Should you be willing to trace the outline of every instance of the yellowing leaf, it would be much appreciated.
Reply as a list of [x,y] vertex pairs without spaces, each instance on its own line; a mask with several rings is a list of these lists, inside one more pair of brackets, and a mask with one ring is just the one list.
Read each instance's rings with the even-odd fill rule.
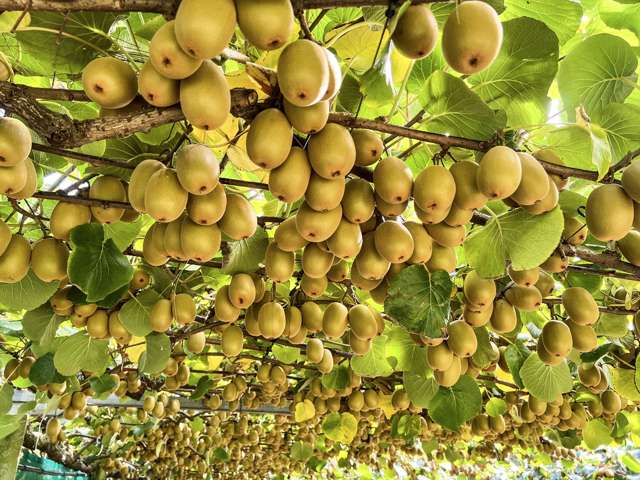
[[302,402],[297,403],[295,407],[295,422],[301,423],[311,419],[315,416],[315,408],[313,404],[310,400],[307,399]]
[[144,352],[146,348],[146,342],[144,337],[133,336],[130,342],[130,345],[136,345],[126,349],[126,351],[130,360],[135,363],[138,363],[140,357]]

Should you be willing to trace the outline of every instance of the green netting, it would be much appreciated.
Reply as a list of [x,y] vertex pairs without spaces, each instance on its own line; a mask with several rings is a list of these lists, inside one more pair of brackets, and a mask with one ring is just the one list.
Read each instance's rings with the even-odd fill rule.
[[88,478],[86,474],[69,469],[54,461],[43,457],[38,456],[29,452],[25,452],[22,456],[18,468],[16,479],[21,480],[36,480],[45,478],[49,480],[54,479]]

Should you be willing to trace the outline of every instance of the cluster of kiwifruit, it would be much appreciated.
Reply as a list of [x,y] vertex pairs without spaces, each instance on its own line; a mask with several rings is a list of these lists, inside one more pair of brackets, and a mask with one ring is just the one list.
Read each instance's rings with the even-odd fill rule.
[[30,131],[20,120],[3,116],[0,120],[0,193],[11,199],[20,200],[31,197],[37,189],[37,173],[34,165],[29,156],[31,152],[32,140]]

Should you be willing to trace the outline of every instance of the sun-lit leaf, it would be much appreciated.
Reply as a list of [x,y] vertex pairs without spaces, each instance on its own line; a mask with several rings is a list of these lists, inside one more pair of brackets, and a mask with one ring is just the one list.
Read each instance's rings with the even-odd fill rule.
[[471,419],[480,411],[482,404],[482,400],[480,390],[476,382],[469,375],[464,375],[460,379],[453,387],[449,388],[440,387],[435,395],[431,400],[429,404],[428,411],[431,419],[449,430],[456,431],[465,422]]
[[543,363],[536,353],[532,353],[524,362],[519,372],[523,383],[526,389],[535,397],[548,402],[557,399],[559,395],[568,392],[572,389],[573,383],[572,377],[566,361],[554,366],[550,366]]

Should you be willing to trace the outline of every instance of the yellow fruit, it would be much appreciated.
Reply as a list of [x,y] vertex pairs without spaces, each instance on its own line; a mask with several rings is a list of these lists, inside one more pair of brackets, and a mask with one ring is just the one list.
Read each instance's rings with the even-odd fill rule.
[[378,329],[377,322],[370,309],[365,305],[354,305],[349,309],[348,316],[349,325],[352,333],[360,339],[365,340],[373,339],[378,333]]
[[562,235],[562,239],[571,245],[579,246],[585,242],[588,235],[588,229],[585,223],[584,223],[577,218],[565,216],[565,223]]
[[390,266],[390,262],[383,256],[379,253],[375,245],[375,234],[370,232],[364,235],[362,247],[353,264],[353,266],[365,280],[379,280],[383,278],[389,270]]
[[267,302],[261,306],[258,315],[258,319],[260,330],[263,336],[268,339],[274,339],[280,337],[284,332],[286,325],[286,316],[283,308],[278,302]]
[[32,144],[31,133],[25,124],[19,120],[11,117],[4,116],[0,118],[0,167],[7,167],[19,164],[25,160],[31,152]]
[[206,226],[197,224],[186,217],[182,222],[180,234],[181,249],[183,254],[188,258],[200,262],[207,262],[213,259],[217,255],[220,250],[221,242],[221,233],[217,225],[210,225]]
[[432,272],[440,270],[450,272],[455,271],[457,264],[457,259],[455,251],[453,248],[442,246],[434,242],[432,248],[432,255],[425,265],[428,270]]
[[243,348],[244,337],[242,329],[234,325],[230,325],[222,332],[222,337],[221,346],[224,354],[228,357],[234,357],[239,355]]
[[472,161],[458,161],[451,166],[449,172],[453,177],[455,184],[455,196],[453,201],[460,209],[468,210],[482,208],[487,202],[488,198],[479,190],[476,179],[479,165]]
[[640,265],[640,233],[636,230],[631,230],[628,234],[617,242],[617,245],[620,251],[628,261],[632,264],[637,266]]
[[[99,200],[121,202],[126,202],[126,191],[122,182],[119,178],[112,176],[99,176],[93,183],[90,188],[89,194],[90,198]],[[91,211],[93,215],[100,223],[109,224],[119,221],[124,213],[124,209],[115,207],[91,206]]]
[[636,162],[632,162],[629,166],[624,169],[621,181],[623,189],[624,189],[628,196],[632,198],[636,202],[640,202],[640,163]]
[[318,278],[323,277],[326,275],[333,264],[334,259],[334,255],[321,249],[317,244],[312,243],[306,246],[304,249],[302,257],[302,268],[305,274],[306,275],[312,278]]
[[25,238],[18,234],[14,234],[8,244],[4,252],[0,257],[0,283],[16,283],[23,279],[27,274],[29,270],[29,265],[32,253],[30,243]]
[[178,179],[183,189],[193,195],[206,195],[213,191],[219,184],[219,163],[213,151],[208,146],[197,144],[191,144],[182,147],[174,156],[175,168]]
[[466,301],[480,309],[488,308],[492,303],[496,295],[496,286],[494,280],[482,278],[475,270],[473,270],[466,275],[464,282],[464,293]]
[[231,303],[228,294],[228,286],[224,285],[217,291],[215,299],[214,308],[216,319],[229,323],[235,322],[239,318],[240,310]]
[[323,319],[323,314],[322,310],[319,305],[314,302],[305,302],[300,308],[302,316],[303,327],[310,333],[316,333],[322,331]]
[[450,367],[444,371],[434,371],[434,377],[439,385],[443,387],[447,388],[451,387],[457,383],[461,375],[462,363],[461,363],[463,359],[454,356],[453,360]]
[[341,259],[350,259],[355,257],[360,252],[363,241],[362,232],[359,225],[350,222],[344,218],[343,218],[334,234],[327,240],[327,246],[331,252],[337,257]]
[[542,298],[539,290],[534,287],[515,286],[508,289],[505,293],[505,297],[510,304],[523,311],[535,311],[542,303]]
[[372,218],[376,205],[373,188],[371,187],[370,183],[362,179],[354,178],[347,181],[341,203],[344,217],[352,223],[361,224]]
[[150,61],[147,61],[142,68],[138,77],[138,92],[149,104],[159,108],[168,107],[179,103],[179,81],[165,77],[156,70]]
[[210,59],[220,54],[226,48],[234,33],[237,17],[235,3],[231,0],[182,0],[176,13],[175,34],[180,47],[190,56],[200,59]]
[[21,200],[30,198],[37,191],[38,185],[38,179],[34,164],[30,158],[27,158],[23,161],[26,168],[26,180],[24,185],[21,189],[16,191],[12,193],[11,192],[6,195],[13,199]]
[[286,46],[279,57],[277,70],[278,84],[285,99],[295,106],[306,107],[317,103],[322,100],[328,90],[330,77],[329,61],[322,47],[309,40],[301,39]]
[[211,192],[205,195],[189,195],[187,205],[187,212],[192,221],[201,225],[212,225],[218,222],[222,217],[226,209],[227,201],[227,197],[223,184],[218,184]]
[[498,333],[510,333],[517,327],[517,315],[514,307],[506,299],[501,298],[494,301],[493,310],[490,319],[491,328]]
[[44,238],[34,244],[31,256],[31,267],[35,275],[44,282],[48,283],[58,280],[62,280],[67,277],[67,262],[69,254],[69,250],[63,242],[52,238]]
[[84,90],[89,98],[103,107],[110,109],[118,109],[126,106],[133,101],[137,94],[138,89],[136,73],[128,64],[114,57],[104,57],[92,60],[82,71],[82,81]]
[[26,161],[21,161],[12,166],[0,167],[0,193],[9,196],[19,193],[26,186],[28,178],[28,171]]
[[508,268],[508,272],[509,276],[514,283],[518,285],[523,286],[530,287],[535,285],[538,281],[540,277],[540,269],[537,267],[531,269],[514,271],[511,264]]
[[52,235],[57,239],[68,241],[71,230],[77,226],[90,223],[91,219],[91,211],[88,206],[77,204],[58,202],[51,213],[50,222],[50,227]]
[[278,167],[284,163],[290,153],[293,136],[293,129],[286,116],[279,110],[275,108],[270,108],[262,111],[253,119],[246,141],[247,152],[253,163],[263,169],[270,170]]
[[[503,199],[508,197],[515,193],[521,183],[522,175],[522,166],[519,156],[511,148],[504,146],[496,146],[487,151],[481,159],[476,178],[479,190],[487,197],[491,199]],[[472,1],[471,3],[480,3]]]
[[240,28],[247,40],[261,50],[274,50],[283,46],[293,33],[295,24],[293,9],[290,0],[236,0],[237,17]]
[[225,212],[218,224],[223,233],[234,240],[241,240],[253,236],[257,228],[257,216],[252,206],[244,196],[234,193],[227,194],[227,203]]
[[373,181],[376,194],[386,202],[392,204],[400,204],[408,200],[411,195],[413,186],[413,177],[411,171],[402,160],[396,157],[387,157],[379,162],[376,167],[373,174]]
[[180,88],[180,104],[185,117],[194,127],[204,130],[215,130],[224,124],[230,114],[231,102],[230,91],[223,71],[220,67],[209,60],[205,60],[200,67],[193,75],[181,81]]
[[173,320],[172,311],[172,305],[170,300],[166,299],[159,299],[154,305],[151,310],[149,317],[150,325],[153,331],[161,333],[166,332],[169,328]]
[[322,242],[328,240],[338,228],[342,215],[342,207],[338,206],[336,209],[325,212],[318,212],[312,209],[304,202],[297,211],[296,218],[296,227],[301,237],[310,242]]
[[589,326],[580,325],[574,322],[570,319],[566,319],[566,323],[570,330],[573,344],[573,348],[580,352],[589,352],[594,350],[597,346],[597,337],[593,327]]
[[435,371],[445,371],[449,369],[454,359],[453,354],[445,342],[435,345],[426,347],[426,357],[428,365]]
[[517,154],[520,160],[522,169],[522,178],[520,184],[517,189],[510,198],[514,201],[521,205],[532,205],[540,201],[546,197],[549,191],[550,186],[547,179],[547,174],[543,167],[537,159],[531,155],[525,152],[518,152]]
[[181,186],[175,171],[171,169],[165,168],[157,171],[149,178],[145,195],[145,208],[147,213],[157,221],[164,223],[172,222],[180,217],[184,211],[188,200],[188,194]]
[[447,344],[449,348],[456,356],[461,358],[466,357],[471,357],[476,352],[478,345],[477,338],[474,329],[467,323],[463,320],[457,320],[447,324],[447,329],[448,335]]
[[320,176],[327,179],[333,179],[339,177],[345,177],[351,170],[355,164],[356,152],[355,145],[352,136],[346,128],[340,125],[333,123],[328,123],[321,131],[311,136],[307,149],[310,163],[314,171]]
[[330,111],[330,101],[321,101],[309,107],[298,107],[284,100],[284,110],[287,117],[292,126],[298,131],[305,134],[313,134],[319,132],[326,126]]
[[466,232],[463,226],[452,227],[443,222],[444,223],[430,224],[426,224],[424,227],[432,239],[437,243],[442,246],[454,248],[463,244],[466,236]]
[[562,304],[567,314],[573,322],[579,325],[592,325],[596,323],[600,315],[599,307],[594,298],[589,291],[581,287],[571,287],[566,289],[562,294]]
[[288,203],[292,203],[302,198],[308,186],[311,173],[311,168],[305,151],[298,147],[293,147],[288,151],[288,155],[285,161],[279,166],[271,171],[269,177],[269,189],[272,194],[281,201]]
[[304,273],[299,284],[301,289],[308,297],[315,298],[320,297],[326,290],[328,286],[328,281],[326,276],[315,278],[311,278]]
[[436,45],[438,38],[438,25],[435,17],[427,5],[414,5],[408,7],[400,17],[393,33],[392,38],[395,47],[405,56],[412,59],[419,59],[427,56],[432,52]]
[[297,230],[295,217],[289,217],[277,227],[274,236],[275,242],[280,249],[286,252],[294,252],[304,247],[309,242],[301,237]]
[[538,215],[546,213],[552,210],[557,206],[559,198],[559,193],[558,188],[554,182],[552,176],[548,176],[547,180],[549,185],[549,189],[547,195],[541,200],[536,202],[532,205],[524,205],[523,208],[533,215]]
[[330,338],[340,338],[344,333],[348,325],[348,319],[347,319],[349,311],[341,302],[332,302],[326,307],[323,317],[323,332]]
[[196,305],[191,295],[184,293],[174,295],[171,306],[172,310],[172,315],[178,324],[185,325],[192,323],[195,319],[196,315]]
[[129,332],[121,321],[118,311],[114,311],[109,315],[108,320],[108,332],[110,336],[116,339],[124,340],[128,340],[131,336],[130,332]]
[[267,248],[265,256],[265,267],[267,276],[273,281],[280,283],[288,281],[292,277],[295,266],[295,255],[291,252],[282,250],[277,243],[273,242]]
[[107,313],[103,310],[98,310],[87,319],[87,324],[86,326],[87,332],[92,338],[99,339],[103,339],[109,336],[109,318]]
[[586,208],[586,218],[589,231],[593,236],[602,241],[619,240],[628,234],[632,227],[634,216],[634,209],[633,202],[620,185],[613,184],[600,185],[592,191],[588,198]]
[[387,221],[380,224],[376,229],[374,236],[374,241],[377,252],[385,258],[389,263],[404,263],[413,255],[414,247],[413,237],[407,228],[401,223],[391,221]]
[[146,159],[137,165],[132,174],[128,186],[128,199],[132,207],[138,212],[146,213],[144,200],[147,184],[151,176],[156,172],[165,168],[164,164],[157,160],[151,159]]
[[554,356],[565,357],[569,354],[573,345],[571,332],[568,326],[563,322],[555,320],[551,320],[545,324],[540,337],[547,352]]
[[306,349],[306,357],[309,362],[317,364],[321,362],[324,355],[324,348],[323,344],[321,340],[317,338],[313,338],[308,341]]

